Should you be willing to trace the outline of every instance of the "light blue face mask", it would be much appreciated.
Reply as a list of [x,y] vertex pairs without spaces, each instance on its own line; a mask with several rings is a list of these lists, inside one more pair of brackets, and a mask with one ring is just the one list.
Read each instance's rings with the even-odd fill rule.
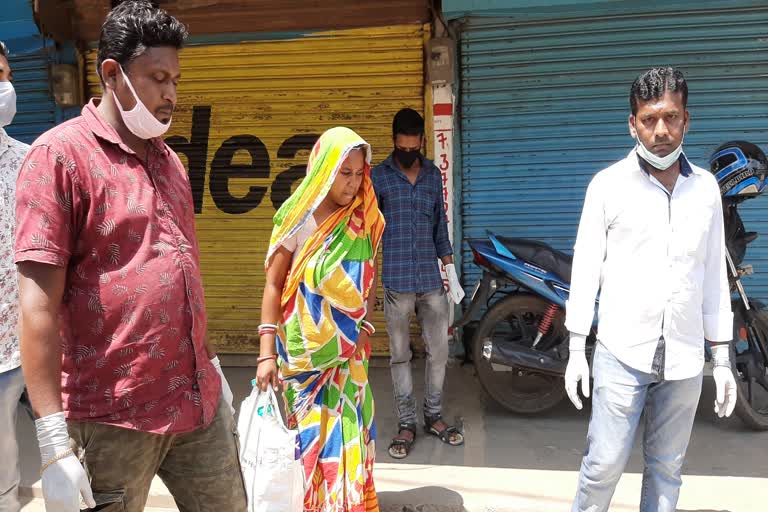
[[[636,151],[639,156],[655,168],[663,171],[669,169],[679,158],[683,151],[684,136],[679,146],[669,154],[663,157],[659,157],[647,149],[642,143],[638,136],[636,139]],[[684,125],[683,130],[685,135],[685,125]],[[637,134],[637,129],[635,125],[636,132]]]

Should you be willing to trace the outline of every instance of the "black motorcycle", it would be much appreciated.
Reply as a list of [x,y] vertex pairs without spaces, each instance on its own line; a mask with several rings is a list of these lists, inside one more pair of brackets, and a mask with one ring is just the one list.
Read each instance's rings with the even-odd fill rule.
[[734,316],[734,332],[731,353],[732,369],[738,385],[738,394],[735,412],[743,422],[751,428],[761,430],[768,430],[768,312],[763,304],[749,298],[740,279],[753,273],[752,265],[741,265],[747,245],[757,238],[757,233],[745,231],[737,209],[739,203],[727,201],[724,205],[729,282],[732,292],[736,292],[738,298],[731,303]]

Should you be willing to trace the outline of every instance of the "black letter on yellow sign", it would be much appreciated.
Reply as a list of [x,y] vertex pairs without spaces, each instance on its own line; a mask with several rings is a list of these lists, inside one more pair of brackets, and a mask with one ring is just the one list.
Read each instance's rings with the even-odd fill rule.
[[[290,197],[293,183],[306,175],[306,165],[294,165],[278,175],[272,184],[271,193],[271,200],[275,209],[278,210],[286,200]],[[298,152],[302,150],[311,150],[320,136],[316,134],[303,134],[291,136],[283,142],[278,150],[278,157],[281,158],[291,159],[295,158]]]
[[169,137],[166,142],[175,152],[186,155],[188,162],[188,171],[193,197],[194,211],[197,215],[202,212],[209,134],[210,128],[211,106],[195,106],[193,110],[190,141],[180,136]]
[[[266,193],[267,187],[259,186],[251,186],[245,197],[240,198],[232,196],[229,190],[229,179],[234,178],[257,178],[268,179],[270,175],[270,161],[266,147],[257,137],[250,135],[237,135],[226,140],[217,151],[211,164],[210,192],[214,202],[221,211],[230,214],[239,214],[246,213],[258,206]],[[244,150],[248,152],[251,158],[251,164],[232,164],[232,160],[237,150]]]

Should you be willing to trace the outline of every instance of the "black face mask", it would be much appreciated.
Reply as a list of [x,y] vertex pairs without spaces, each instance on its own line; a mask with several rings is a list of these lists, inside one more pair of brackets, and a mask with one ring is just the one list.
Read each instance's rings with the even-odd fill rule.
[[416,160],[421,158],[421,154],[419,150],[408,151],[395,147],[394,150],[394,155],[397,161],[401,164],[406,168],[410,168]]

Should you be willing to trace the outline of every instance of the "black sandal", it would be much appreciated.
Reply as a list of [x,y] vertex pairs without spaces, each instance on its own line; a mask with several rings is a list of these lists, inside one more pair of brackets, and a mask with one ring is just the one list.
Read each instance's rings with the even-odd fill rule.
[[454,426],[446,426],[444,430],[439,430],[433,425],[441,421],[445,423],[441,415],[431,417],[425,416],[425,432],[430,435],[433,435],[439,438],[442,442],[451,446],[459,446],[464,444],[464,435]]
[[[398,434],[390,443],[388,450],[390,456],[395,459],[403,459],[407,457],[414,442],[415,442],[417,430],[415,424],[407,423],[400,423],[398,426]],[[400,437],[400,432],[409,432],[413,435],[413,439],[409,440]],[[402,448],[402,451],[393,449]]]

